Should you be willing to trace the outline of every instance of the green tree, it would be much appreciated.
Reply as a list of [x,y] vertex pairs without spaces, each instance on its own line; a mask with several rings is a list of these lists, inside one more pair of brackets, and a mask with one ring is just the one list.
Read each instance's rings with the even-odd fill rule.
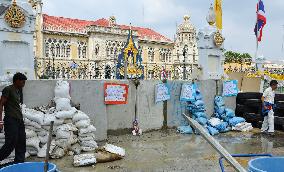
[[250,54],[246,53],[241,54],[241,53],[230,51],[226,51],[224,55],[225,55],[225,63],[232,63],[247,64],[251,64],[252,60],[252,58]]

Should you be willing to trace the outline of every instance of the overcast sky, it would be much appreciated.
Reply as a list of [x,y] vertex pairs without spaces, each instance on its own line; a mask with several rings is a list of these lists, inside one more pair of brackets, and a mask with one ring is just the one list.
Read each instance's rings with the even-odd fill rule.
[[[101,18],[107,18],[112,15],[116,16],[117,24],[131,24],[137,26],[149,27],[173,40],[176,30],[176,24],[180,24],[183,20],[183,16],[188,13],[191,17],[191,22],[198,30],[207,24],[205,19],[209,8],[213,0],[43,0],[44,5],[43,12],[51,15],[90,20],[95,20]],[[242,52],[247,52],[254,56],[256,47],[256,42],[253,30],[256,20],[256,5],[258,0],[223,0],[223,33],[226,39],[225,44],[225,49]],[[266,10],[267,24],[264,29],[263,40],[260,44],[259,49],[259,55],[262,55],[268,59],[280,59],[284,60],[284,54],[282,49],[282,45],[284,32],[284,0],[264,0]]]

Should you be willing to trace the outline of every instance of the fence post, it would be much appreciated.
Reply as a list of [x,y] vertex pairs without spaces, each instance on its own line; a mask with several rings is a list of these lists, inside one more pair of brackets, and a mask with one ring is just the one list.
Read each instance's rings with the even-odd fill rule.
[[[163,125],[162,129],[166,130],[167,128],[167,100],[165,101],[163,101],[163,114],[164,120],[163,121]],[[164,83],[166,84],[167,83],[167,79],[164,79],[163,82]]]

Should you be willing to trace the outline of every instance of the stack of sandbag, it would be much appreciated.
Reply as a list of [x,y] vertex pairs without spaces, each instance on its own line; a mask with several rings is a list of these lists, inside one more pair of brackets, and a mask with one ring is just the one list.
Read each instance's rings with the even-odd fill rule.
[[[214,135],[218,134],[220,132],[213,127],[209,125],[208,116],[205,111],[205,104],[203,100],[202,100],[203,98],[201,92],[197,89],[196,91],[195,98],[194,100],[190,102],[189,106],[189,110],[192,115],[193,120],[194,119],[207,130],[209,134]],[[197,132],[196,134],[198,134]]]
[[81,111],[77,111],[72,120],[74,124],[75,124],[79,131],[78,132],[78,136],[80,145],[83,151],[92,151],[96,149],[98,147],[96,142],[94,133],[96,130],[96,128],[92,125],[91,125],[89,117],[84,113]]
[[[237,117],[235,116],[235,112],[231,109],[225,107],[225,104],[222,96],[216,96],[214,100],[215,106],[215,118],[216,118],[220,119],[221,123],[217,126],[216,127],[219,131],[220,132],[225,132],[231,130],[232,126],[236,130],[240,129],[239,128],[235,126],[243,126],[244,122],[246,127],[247,126],[246,130],[250,130],[251,126],[250,128],[251,124],[249,123],[245,123],[245,119],[241,117]],[[240,125],[237,124],[242,124]]]
[[232,130],[237,131],[245,132],[248,131],[252,130],[253,128],[251,123],[243,122],[241,123],[236,124],[233,128],[232,126]]
[[54,100],[55,104],[55,107],[50,106],[44,106],[38,107],[34,109],[30,109],[23,105],[23,113],[25,120],[25,124],[30,137],[27,137],[27,146],[28,150],[32,155],[36,155],[39,157],[44,157],[47,148],[48,134],[51,122],[54,121],[53,138],[50,151],[51,158],[60,158],[64,156],[68,153],[70,155],[76,154],[76,155],[80,154],[82,150],[86,152],[90,151],[94,151],[97,147],[94,133],[96,129],[91,123],[90,118],[84,112],[80,111],[75,108],[71,106],[71,98],[69,92],[70,87],[68,82],[61,80],[57,82],[55,89],[55,96]]

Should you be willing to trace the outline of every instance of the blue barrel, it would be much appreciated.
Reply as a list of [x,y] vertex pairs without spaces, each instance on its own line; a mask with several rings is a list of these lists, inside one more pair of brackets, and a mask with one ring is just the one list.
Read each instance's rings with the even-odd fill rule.
[[262,157],[264,158],[260,158],[254,159],[249,162],[249,166],[248,171],[251,172],[283,172],[284,170],[284,157]]
[[[0,172],[21,172],[19,171],[26,172],[44,172],[44,162],[27,162],[25,163],[21,163],[8,166],[1,169],[0,168]],[[57,168],[55,164],[49,163],[49,165],[48,172],[56,172],[56,168]]]

